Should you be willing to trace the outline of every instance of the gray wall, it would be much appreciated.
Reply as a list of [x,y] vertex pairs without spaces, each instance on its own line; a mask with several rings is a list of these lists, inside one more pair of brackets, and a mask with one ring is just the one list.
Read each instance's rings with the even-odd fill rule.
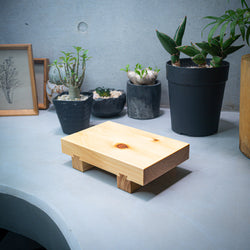
[[[192,41],[201,41],[201,30],[207,22],[201,18],[207,15],[221,15],[228,8],[240,7],[240,0],[231,0],[229,4],[227,0],[213,0],[207,1],[201,0],[76,0],[0,0],[0,44],[31,43],[33,47],[33,57],[49,58],[51,62],[59,56],[61,50],[71,50],[73,45],[82,46],[89,50],[89,55],[93,57],[87,64],[86,76],[83,90],[88,90],[100,86],[112,87],[125,89],[127,77],[125,72],[119,70],[127,64],[133,66],[138,62],[146,66],[156,66],[161,69],[159,77],[163,84],[162,105],[168,106],[168,99],[165,63],[170,57],[161,46],[155,34],[155,28],[172,36],[185,14],[188,19],[183,44],[188,44]],[[230,72],[224,96],[224,109],[238,110],[239,106],[240,72],[240,64],[241,56],[249,52],[249,47],[245,47],[227,58],[230,63]],[[89,26],[85,32],[79,31],[77,27],[80,22],[84,22]]]

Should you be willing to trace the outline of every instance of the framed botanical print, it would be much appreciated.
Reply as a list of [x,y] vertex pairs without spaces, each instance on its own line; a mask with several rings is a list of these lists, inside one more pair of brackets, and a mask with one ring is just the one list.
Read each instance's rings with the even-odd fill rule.
[[34,58],[34,65],[35,77],[37,94],[38,102],[38,108],[41,109],[47,109],[49,104],[49,103],[46,92],[46,85],[48,80],[49,60],[48,58]]
[[0,116],[28,115],[38,115],[38,110],[37,97],[33,62],[32,49],[32,44],[0,44]]

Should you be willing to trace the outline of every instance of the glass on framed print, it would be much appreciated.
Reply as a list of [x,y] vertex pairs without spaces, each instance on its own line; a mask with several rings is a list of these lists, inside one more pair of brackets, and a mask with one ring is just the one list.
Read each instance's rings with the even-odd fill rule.
[[35,80],[33,59],[32,50],[32,44],[0,44],[0,116],[23,115],[38,115],[38,110],[37,97]]

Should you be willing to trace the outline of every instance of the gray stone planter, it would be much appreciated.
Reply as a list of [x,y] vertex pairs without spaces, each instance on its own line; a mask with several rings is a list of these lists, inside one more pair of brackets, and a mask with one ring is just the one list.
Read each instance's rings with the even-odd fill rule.
[[130,118],[139,119],[151,119],[156,117],[159,116],[160,111],[161,89],[161,82],[157,79],[156,84],[152,85],[135,85],[128,80],[127,83],[127,109],[128,115]]

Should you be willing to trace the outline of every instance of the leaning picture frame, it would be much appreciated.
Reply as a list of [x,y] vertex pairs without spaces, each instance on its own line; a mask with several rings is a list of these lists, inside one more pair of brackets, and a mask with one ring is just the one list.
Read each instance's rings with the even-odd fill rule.
[[32,51],[32,44],[0,44],[0,116],[33,115],[38,115],[38,108],[36,88],[35,79],[33,58]]
[[34,66],[35,78],[37,94],[38,104],[38,108],[41,109],[47,109],[49,106],[49,101],[47,97],[46,89],[46,85],[48,80],[49,62],[49,59],[47,58],[34,58]]

